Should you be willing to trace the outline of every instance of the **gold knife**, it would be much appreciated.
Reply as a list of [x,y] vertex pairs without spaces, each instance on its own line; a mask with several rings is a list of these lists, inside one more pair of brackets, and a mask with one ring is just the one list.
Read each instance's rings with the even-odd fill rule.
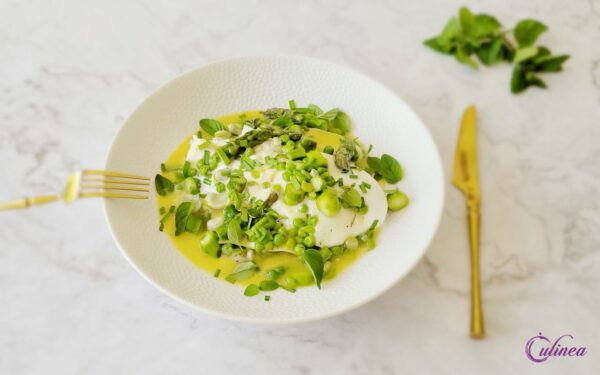
[[472,293],[470,336],[475,339],[481,339],[485,336],[481,303],[480,290],[479,263],[480,195],[478,176],[476,144],[476,108],[472,105],[465,110],[463,117],[455,155],[452,183],[465,194],[467,206],[471,262],[471,271]]

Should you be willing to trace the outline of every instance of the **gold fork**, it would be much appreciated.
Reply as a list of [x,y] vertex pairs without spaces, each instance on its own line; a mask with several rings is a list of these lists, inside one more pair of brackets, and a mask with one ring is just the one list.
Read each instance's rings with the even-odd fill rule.
[[[18,209],[25,208],[35,205],[42,205],[63,199],[68,204],[80,198],[90,198],[95,197],[110,198],[133,199],[148,199],[149,192],[150,178],[128,174],[116,172],[100,170],[83,170],[69,175],[67,183],[63,193],[59,194],[32,197],[28,197],[4,203],[0,203],[0,210]],[[124,190],[126,193],[119,192]]]

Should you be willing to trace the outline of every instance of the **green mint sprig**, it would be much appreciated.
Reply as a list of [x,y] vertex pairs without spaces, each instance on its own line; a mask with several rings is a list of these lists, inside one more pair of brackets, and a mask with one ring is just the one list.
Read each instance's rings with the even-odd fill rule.
[[511,92],[519,93],[533,86],[543,88],[547,87],[543,80],[538,76],[539,73],[554,72],[562,71],[562,64],[571,56],[567,55],[552,55],[551,51],[546,47],[534,45],[540,35],[548,29],[543,23],[532,19],[526,19],[519,21],[513,29],[503,30],[501,24],[495,17],[485,14],[473,14],[466,6],[459,9],[459,17],[452,17],[439,35],[424,41],[424,44],[441,53],[452,55],[460,62],[469,66],[474,69],[478,69],[479,65],[475,57],[484,65],[490,66],[504,60],[514,65],[511,82]]

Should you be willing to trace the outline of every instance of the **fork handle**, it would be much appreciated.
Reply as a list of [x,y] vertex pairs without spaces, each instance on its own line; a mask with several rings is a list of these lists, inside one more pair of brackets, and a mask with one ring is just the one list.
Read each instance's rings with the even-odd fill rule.
[[471,317],[470,336],[475,339],[480,339],[485,336],[480,290],[479,261],[479,241],[480,219],[479,204],[475,203],[468,203],[468,221],[470,245],[471,265],[471,279],[472,283],[471,298]]
[[29,207],[33,205],[41,205],[53,202],[61,199],[63,197],[60,195],[45,195],[43,196],[31,197],[27,197],[20,199],[4,203],[0,203],[0,210],[20,209]]

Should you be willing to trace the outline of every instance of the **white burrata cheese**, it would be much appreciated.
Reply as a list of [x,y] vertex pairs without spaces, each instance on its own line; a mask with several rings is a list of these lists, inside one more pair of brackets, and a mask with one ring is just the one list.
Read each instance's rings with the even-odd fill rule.
[[[315,239],[318,246],[333,246],[343,244],[348,237],[356,236],[367,231],[374,221],[378,220],[377,227],[381,226],[387,214],[387,202],[385,194],[375,179],[365,171],[353,171],[359,178],[351,179],[348,173],[343,173],[335,164],[333,156],[326,154],[322,155],[327,158],[329,173],[336,180],[342,177],[344,185],[348,186],[355,183],[358,191],[358,187],[363,181],[372,186],[362,195],[368,208],[368,212],[363,215],[356,214],[354,210],[342,208],[339,213],[332,217],[325,216],[317,209],[316,201],[306,199],[303,203],[307,203],[309,215],[317,215],[318,221],[315,227]],[[271,206],[278,213],[289,217],[290,222],[297,217],[304,217],[305,214],[298,212],[302,203],[294,206],[288,206],[280,199]]]
[[[315,235],[316,245],[329,247],[343,244],[347,238],[356,236],[367,231],[374,221],[378,220],[378,227],[382,225],[387,213],[387,200],[383,190],[375,179],[365,171],[355,170],[356,179],[349,178],[350,173],[344,173],[335,165],[334,156],[322,153],[328,162],[329,174],[336,179],[342,178],[345,186],[354,185],[360,193],[359,185],[364,182],[372,187],[362,194],[369,211],[365,215],[356,214],[355,210],[342,208],[334,217],[328,217],[322,214],[317,208],[315,200],[305,199],[302,203],[292,206],[286,205],[281,197],[270,207],[283,217],[281,220],[284,225],[291,226],[293,219],[298,217],[305,218],[307,214],[319,218],[315,228]],[[257,199],[266,200],[272,191],[271,186],[278,184],[285,188],[286,183],[282,176],[283,172],[275,169],[268,169],[263,167],[259,176],[255,179],[250,172],[243,172],[247,181],[255,181],[256,184],[248,185],[247,190],[249,194]],[[267,156],[274,157],[280,153],[282,145],[280,138],[274,137],[255,147],[252,159],[263,162]],[[226,205],[226,193],[217,193],[214,181],[210,184],[201,183],[201,193],[208,194],[207,199],[220,209]],[[202,159],[205,152],[197,147],[206,141],[194,135],[190,142],[190,148],[186,158],[194,167],[197,161]],[[228,177],[222,175],[222,171],[228,169],[239,169],[241,164],[239,160],[235,160],[229,165],[219,164],[218,168],[213,171],[213,180],[227,183]],[[211,156],[215,151],[215,147],[220,147],[226,143],[228,139],[212,139],[215,145],[207,148]],[[308,213],[301,213],[299,209],[303,202],[308,206]],[[263,182],[269,182],[269,187],[263,188]]]

